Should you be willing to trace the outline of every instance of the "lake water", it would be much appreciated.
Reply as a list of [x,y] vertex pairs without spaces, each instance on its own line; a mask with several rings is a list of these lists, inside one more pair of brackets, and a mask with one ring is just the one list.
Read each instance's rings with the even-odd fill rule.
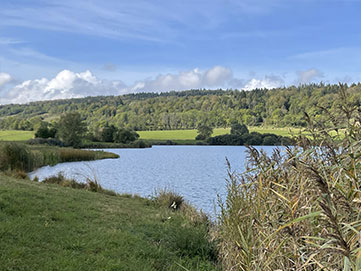
[[[185,198],[188,202],[212,216],[215,216],[215,206],[217,202],[217,194],[224,198],[226,194],[226,185],[227,173],[226,156],[230,162],[233,170],[240,172],[244,171],[246,160],[246,148],[242,146],[153,146],[152,148],[142,149],[109,149],[105,150],[119,154],[120,159],[108,159],[95,161],[63,163],[52,167],[47,166],[30,173],[30,178],[37,176],[41,180],[47,177],[57,175],[60,171],[67,177],[82,181],[87,176],[93,178],[94,174],[103,188],[114,190],[119,193],[137,194],[146,197],[154,195],[157,190],[166,189],[177,192]],[[263,146],[256,149],[264,149],[267,153],[271,153],[275,146]]]

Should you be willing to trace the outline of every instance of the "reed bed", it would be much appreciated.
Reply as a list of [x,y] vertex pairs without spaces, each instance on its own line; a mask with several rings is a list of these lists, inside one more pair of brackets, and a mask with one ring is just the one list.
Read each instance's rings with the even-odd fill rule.
[[45,165],[54,165],[62,162],[85,161],[110,158],[119,158],[117,154],[101,151],[94,151],[75,149],[46,146],[31,146],[20,143],[11,142],[0,144],[0,171],[21,171],[28,172]]
[[232,171],[229,164],[228,196],[224,202],[220,201],[221,211],[219,219],[219,228],[216,234],[219,241],[218,247],[224,270],[346,270],[361,270],[361,189],[361,133],[360,129],[361,119],[361,108],[358,101],[350,101],[342,87],[339,106],[331,112],[325,112],[324,119],[315,121],[307,115],[309,123],[309,136],[298,135],[297,146],[286,149],[285,154],[277,149],[271,157],[249,146],[249,162],[247,171],[240,175]]

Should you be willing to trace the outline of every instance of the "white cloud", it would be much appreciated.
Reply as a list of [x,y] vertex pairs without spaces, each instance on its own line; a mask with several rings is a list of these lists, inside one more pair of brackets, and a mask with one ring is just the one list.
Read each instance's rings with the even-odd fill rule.
[[283,79],[277,76],[265,76],[264,79],[258,79],[254,78],[248,81],[248,82],[243,88],[243,89],[248,91],[251,90],[258,88],[259,89],[263,89],[265,88],[270,89],[279,87],[283,85],[284,83]]
[[10,75],[6,73],[0,73],[0,88],[12,80],[12,79]]
[[[209,88],[209,89],[222,88],[234,88],[247,90],[251,90],[257,88],[275,88],[284,84],[282,78],[277,76],[266,76],[262,79],[253,78],[247,79],[243,79],[235,78],[231,69],[221,66],[215,66],[207,70],[194,69],[171,74],[160,74],[154,78],[149,78],[127,86],[121,81],[111,81],[99,79],[88,70],[84,72],[77,73],[69,70],[64,70],[58,73],[55,77],[50,79],[44,78],[32,80],[28,80],[18,84],[6,91],[4,89],[0,94],[0,104],[13,103],[27,103],[32,101],[77,98],[88,96],[111,95],[118,95],[137,92],[161,92],[174,90],[179,91],[183,90]],[[0,73],[0,87],[4,85],[11,80],[10,74]]]
[[89,70],[78,74],[68,70],[63,70],[57,74],[55,78],[49,80],[45,78],[25,81],[9,90],[4,97],[0,97],[0,103],[25,103],[33,101],[58,99],[75,98],[83,97],[87,96],[108,95],[120,94],[120,91],[126,87],[121,81],[106,81],[97,79]]
[[186,90],[200,88],[206,88],[227,87],[233,78],[231,69],[224,67],[220,66],[216,66],[212,68],[205,71],[202,71],[196,68],[192,70],[181,72],[177,74],[171,74],[159,75],[154,79],[149,79],[142,81],[136,82],[134,86],[130,87],[130,91],[134,92],[151,91],[157,91]]
[[311,82],[316,79],[322,78],[324,76],[323,73],[316,69],[310,69],[308,70],[302,71],[298,71],[297,74],[297,83],[304,84],[306,84]]

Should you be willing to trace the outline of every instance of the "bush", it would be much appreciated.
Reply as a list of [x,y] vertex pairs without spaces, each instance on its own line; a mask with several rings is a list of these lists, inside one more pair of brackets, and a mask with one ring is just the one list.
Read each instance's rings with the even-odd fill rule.
[[226,135],[221,135],[209,138],[207,141],[210,145],[243,145],[244,143],[243,139],[240,135],[232,134],[224,134]]

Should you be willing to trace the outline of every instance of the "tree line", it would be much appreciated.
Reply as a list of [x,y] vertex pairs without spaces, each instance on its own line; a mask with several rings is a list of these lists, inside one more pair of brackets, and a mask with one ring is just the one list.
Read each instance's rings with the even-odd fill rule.
[[[202,125],[213,127],[230,127],[232,123],[236,122],[251,126],[260,125],[282,127],[302,127],[306,125],[306,121],[304,117],[304,111],[317,120],[323,114],[321,108],[330,109],[338,106],[337,95],[340,85],[326,85],[321,83],[287,87],[269,90],[265,89],[256,89],[252,91],[226,90],[193,90],[177,92],[157,93],[142,93],[119,96],[105,96],[49,101],[35,102],[22,105],[6,105],[0,106],[0,129],[37,130],[40,126],[42,121],[52,121],[62,114],[77,111],[82,115],[89,131],[95,132],[106,125],[112,125],[132,130],[160,130],[183,129],[195,129]],[[350,99],[360,102],[361,98],[361,83],[345,86],[350,94]]]
[[77,147],[82,147],[84,139],[85,140],[96,142],[121,143],[126,144],[133,142],[139,138],[139,134],[129,129],[116,127],[107,123],[106,123],[104,127],[99,127],[95,134],[89,131],[85,122],[79,112],[69,112],[61,116],[59,121],[50,123],[42,121],[38,129],[35,134],[35,139],[45,139],[42,141],[36,140],[32,143],[44,143],[56,145],[61,145]]

